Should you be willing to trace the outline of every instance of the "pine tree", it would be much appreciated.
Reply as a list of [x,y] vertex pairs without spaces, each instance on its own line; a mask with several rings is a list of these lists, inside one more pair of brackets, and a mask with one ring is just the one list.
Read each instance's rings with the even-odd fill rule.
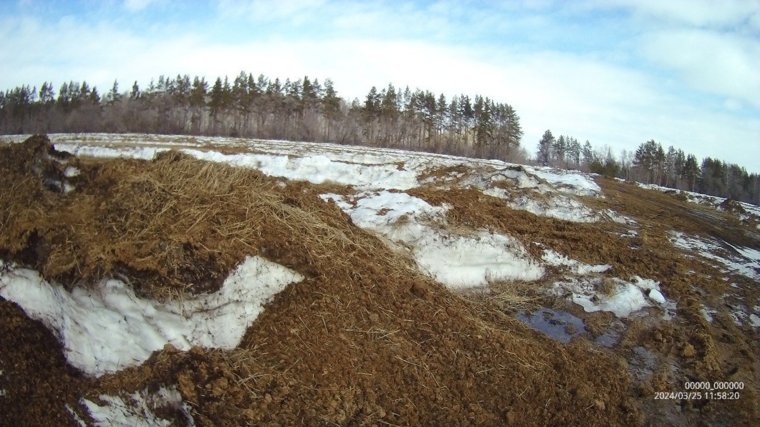
[[39,94],[39,100],[42,104],[49,105],[55,102],[55,98],[52,83],[44,82],[40,89]]
[[208,105],[210,109],[212,116],[216,117],[220,111],[223,107],[225,102],[224,97],[224,90],[223,83],[220,77],[217,77],[213,86],[210,93],[210,99]]
[[560,135],[551,145],[551,159],[556,166],[561,167],[565,167],[565,160],[567,144],[567,139],[564,135]]
[[324,93],[322,100],[323,110],[329,119],[336,119],[340,111],[340,99],[335,91],[334,86],[332,80],[326,79],[324,85],[325,86]]
[[369,92],[365,98],[363,110],[366,119],[371,119],[376,117],[379,112],[380,102],[380,96],[375,86],[372,86]]
[[567,153],[569,160],[574,168],[578,168],[580,166],[581,154],[582,149],[579,141],[575,138],[571,138],[569,144],[567,148]]
[[112,104],[117,102],[121,100],[121,95],[119,92],[118,83],[117,79],[116,81],[115,79],[111,89],[107,95],[106,98],[108,102],[108,104]]
[[587,139],[583,145],[582,152],[583,163],[587,169],[594,161],[595,155],[592,147],[589,141]]
[[544,166],[548,166],[550,161],[552,147],[554,143],[555,139],[550,130],[546,130],[538,144],[537,156],[536,158],[539,163]]
[[696,156],[688,153],[684,166],[684,170],[683,174],[685,178],[686,182],[687,190],[691,191],[695,191],[698,180],[700,176],[700,171],[697,160]]
[[96,87],[93,87],[91,91],[89,93],[87,97],[87,99],[90,103],[94,105],[99,104],[101,99]]
[[193,81],[191,91],[190,89],[189,101],[191,106],[196,107],[201,107],[205,106],[205,99],[208,89],[208,85],[204,78],[199,78],[196,76]]
[[141,92],[137,82],[136,80],[133,84],[132,89],[130,93],[130,100],[137,100],[141,98]]

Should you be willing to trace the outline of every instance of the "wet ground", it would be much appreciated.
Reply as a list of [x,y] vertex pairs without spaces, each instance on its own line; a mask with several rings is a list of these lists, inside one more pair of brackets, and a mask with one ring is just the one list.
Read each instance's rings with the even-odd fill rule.
[[[760,315],[760,289],[756,280],[703,256],[677,248],[670,237],[674,231],[743,248],[760,248],[757,229],[727,212],[687,202],[669,194],[639,188],[632,184],[597,177],[604,198],[579,198],[596,211],[610,209],[633,220],[634,224],[605,221],[589,224],[572,223],[509,208],[504,201],[472,189],[418,188],[413,193],[436,206],[451,205],[447,218],[451,227],[482,227],[516,237],[537,260],[547,247],[590,265],[611,265],[610,272],[595,273],[593,284],[602,295],[615,289],[605,277],[629,278],[635,275],[655,280],[672,306],[649,305],[622,319],[606,311],[587,313],[553,285],[567,279],[567,269],[552,267],[538,284],[502,283],[472,295],[450,291],[411,269],[411,263],[376,237],[356,227],[338,208],[323,202],[319,195],[351,191],[343,187],[299,183],[283,186],[282,181],[251,171],[241,175],[227,167],[171,155],[152,161],[83,159],[76,166],[83,172],[74,180],[81,190],[68,195],[53,191],[24,163],[27,153],[3,152],[0,185],[15,190],[0,192],[0,254],[69,286],[110,273],[128,279],[143,295],[168,296],[188,282],[204,284],[195,293],[215,288],[223,275],[252,250],[304,274],[308,279],[278,295],[235,350],[159,351],[143,365],[97,379],[87,378],[66,365],[56,337],[10,302],[2,301],[3,350],[0,354],[0,411],[11,425],[74,425],[74,415],[89,420],[79,398],[97,399],[100,394],[125,394],[172,384],[190,405],[197,425],[295,424],[520,425],[756,425],[760,419],[760,336],[753,320]],[[743,382],[741,397],[731,400],[683,398],[687,382]],[[211,216],[195,215],[194,205],[222,206]],[[164,413],[164,418],[183,424],[184,413]],[[186,216],[163,216],[167,205]],[[233,229],[238,239],[224,239]]]

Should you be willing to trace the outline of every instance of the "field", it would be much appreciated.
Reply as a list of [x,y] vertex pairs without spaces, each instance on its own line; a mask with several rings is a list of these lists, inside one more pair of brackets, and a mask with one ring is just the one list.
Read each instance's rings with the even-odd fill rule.
[[412,152],[314,143],[149,135],[0,136],[0,414],[7,425],[758,425],[760,410],[760,210],[755,206],[569,171]]

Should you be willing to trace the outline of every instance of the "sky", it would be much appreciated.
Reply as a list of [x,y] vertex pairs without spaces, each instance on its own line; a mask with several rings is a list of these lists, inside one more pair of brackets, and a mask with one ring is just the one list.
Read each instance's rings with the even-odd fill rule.
[[596,148],[609,147],[616,157],[624,150],[631,152],[649,139],[695,154],[700,159],[709,156],[744,166],[750,172],[760,172],[760,0],[572,0],[459,1],[195,0],[0,0],[0,90],[52,81],[56,89],[65,81],[86,81],[105,93],[117,79],[124,91],[136,80],[142,88],[160,75],[195,74],[213,81],[218,76],[234,77],[241,71],[269,77],[332,79],[340,97],[362,100],[373,85],[417,88],[451,96],[480,94],[515,107],[524,130],[522,145],[531,155],[545,130],[591,142]]

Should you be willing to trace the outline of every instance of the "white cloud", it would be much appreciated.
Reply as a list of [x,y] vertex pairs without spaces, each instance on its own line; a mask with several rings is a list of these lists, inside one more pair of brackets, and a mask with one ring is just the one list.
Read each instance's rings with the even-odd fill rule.
[[612,0],[602,2],[591,0],[585,5],[592,9],[622,8],[630,13],[631,35],[638,33],[637,37],[630,38],[636,45],[637,53],[650,64],[669,73],[698,92],[714,94],[726,98],[739,100],[749,105],[760,107],[760,43],[757,35],[760,30],[760,1],[726,0],[718,2],[710,0]]
[[691,85],[702,90],[740,99],[760,108],[760,43],[756,40],[752,40],[732,34],[719,33],[700,30],[674,30],[656,32],[642,37],[642,50],[645,57],[657,64],[675,70]]

